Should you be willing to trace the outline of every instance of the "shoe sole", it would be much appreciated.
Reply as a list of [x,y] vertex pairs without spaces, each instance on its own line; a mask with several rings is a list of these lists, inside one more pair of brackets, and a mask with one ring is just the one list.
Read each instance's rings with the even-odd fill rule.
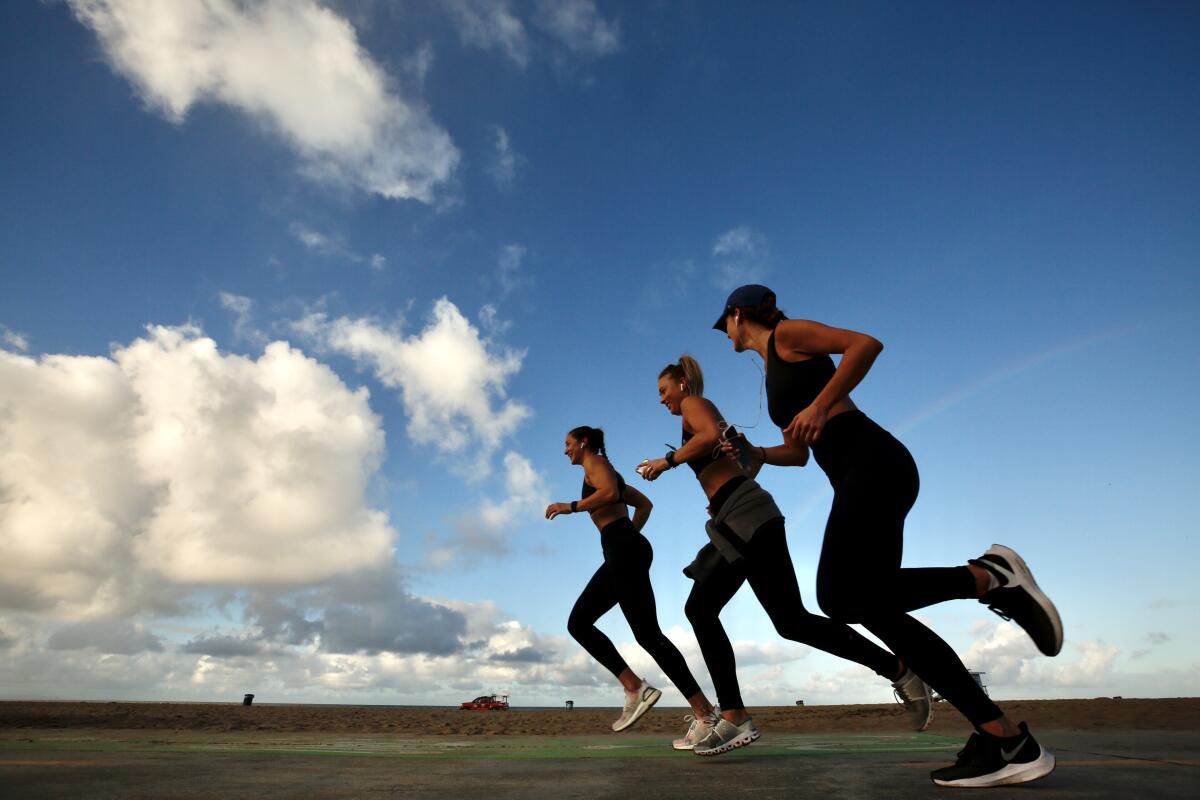
[[934,714],[934,708],[932,699],[930,696],[928,703],[928,712],[922,724],[921,724],[913,729],[917,732],[922,732],[929,728],[933,720]]
[[696,744],[691,743],[680,745],[673,742],[672,745],[673,749],[679,751],[687,751],[694,750]]
[[622,725],[618,727],[614,725],[612,729],[616,733],[627,729],[632,726],[647,712],[655,705],[660,698],[662,693],[660,689],[652,689],[649,699],[642,698],[628,720]]
[[994,554],[1001,557],[1012,566],[1021,587],[1025,589],[1047,616],[1050,621],[1055,640],[1051,649],[1044,649],[1034,636],[1034,641],[1044,655],[1053,657],[1061,652],[1064,637],[1061,619],[1055,606],[1040,588],[1033,577],[1032,573],[1022,558],[1013,549],[998,544],[994,544],[985,554]]
[[997,771],[986,775],[950,781],[945,781],[934,778],[933,783],[940,786],[960,788],[982,788],[1027,783],[1045,777],[1054,771],[1056,764],[1053,754],[1043,748],[1037,760],[1022,764],[1009,764]]
[[730,740],[717,747],[706,750],[693,749],[693,753],[699,756],[712,756],[721,754],[742,747],[746,746],[757,740],[760,736],[759,730],[755,729],[750,731],[742,733]]

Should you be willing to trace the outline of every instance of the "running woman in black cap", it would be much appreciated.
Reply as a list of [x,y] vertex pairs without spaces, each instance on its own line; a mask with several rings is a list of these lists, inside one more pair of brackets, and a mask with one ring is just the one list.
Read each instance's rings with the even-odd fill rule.
[[[776,295],[764,285],[746,285],[733,291],[713,328],[727,334],[737,352],[754,351],[764,360],[769,414],[783,434],[783,445],[748,448],[754,464],[804,465],[809,447],[834,489],[833,506],[827,523],[817,578],[817,596],[822,609],[834,619],[865,626],[945,699],[959,709],[976,728],[954,765],[931,772],[932,781],[942,786],[981,787],[1029,782],[1053,772],[1055,758],[1032,737],[1024,722],[1016,725],[982,692],[951,647],[907,612],[951,599],[978,599],[1000,615],[1021,625],[1045,655],[1057,655],[1062,648],[1063,630],[1056,608],[1040,589],[1022,558],[1009,548],[998,544],[963,566],[947,568],[901,568],[904,520],[918,493],[918,470],[906,447],[857,408],[848,396],[868,372],[883,346],[871,336],[806,320],[788,320],[776,307]],[[836,368],[830,354],[842,355]]]
[[781,636],[861,664],[892,682],[916,730],[922,730],[931,722],[932,704],[928,688],[896,657],[844,624],[809,612],[804,607],[787,545],[784,518],[772,498],[737,461],[721,454],[722,441],[736,440],[737,432],[726,425],[717,407],[703,396],[703,373],[694,358],[686,355],[660,372],[658,384],[660,402],[671,414],[682,417],[682,445],[659,459],[645,461],[637,467],[644,478],[653,481],[666,470],[685,463],[695,474],[707,499],[711,519],[705,528],[710,540],[684,572],[696,582],[685,606],[720,702],[720,718],[698,718],[684,738],[695,740],[693,753],[712,756],[750,744],[760,736],[745,708],[737,679],[734,653],[718,614],[747,581]]
[[[584,467],[584,480],[580,499],[569,503],[551,503],[544,512],[549,521],[564,513],[588,512],[600,535],[604,561],[580,595],[569,616],[568,631],[589,654],[609,670],[625,688],[625,699],[622,714],[611,726],[614,731],[622,731],[636,723],[660,698],[662,693],[634,673],[610,641],[594,624],[600,617],[619,604],[638,642],[651,656],[692,707],[694,719],[711,717],[714,711],[675,645],[664,635],[657,620],[655,600],[649,574],[654,551],[641,531],[651,513],[652,502],[635,488],[628,487],[607,458],[602,430],[582,425],[567,433],[564,452],[572,464]],[[634,508],[633,521],[629,519],[626,505]]]

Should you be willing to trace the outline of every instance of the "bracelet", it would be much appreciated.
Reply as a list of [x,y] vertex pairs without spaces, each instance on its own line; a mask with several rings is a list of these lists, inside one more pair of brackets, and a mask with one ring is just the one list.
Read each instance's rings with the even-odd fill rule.
[[669,468],[674,469],[677,465],[674,459],[674,451],[669,451],[664,457],[664,459],[667,463]]
[[767,458],[766,453],[764,447],[760,446],[760,453],[762,457],[762,462],[764,465],[767,464]]
[[578,500],[574,500],[570,502],[570,509],[571,513],[576,513],[578,510]]

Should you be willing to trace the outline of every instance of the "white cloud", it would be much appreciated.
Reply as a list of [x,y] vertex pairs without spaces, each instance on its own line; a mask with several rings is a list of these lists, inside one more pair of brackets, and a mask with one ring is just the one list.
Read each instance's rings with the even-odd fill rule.
[[0,325],[0,344],[21,352],[27,352],[29,348],[29,344],[28,337],[10,329],[6,326]]
[[366,265],[376,272],[380,272],[386,264],[386,259],[383,255],[376,253],[366,256],[349,247],[340,236],[330,235],[319,232],[300,222],[294,220],[289,226],[289,230],[293,237],[307,249],[325,257],[360,265]]
[[522,159],[512,148],[509,135],[505,129],[499,126],[493,126],[494,142],[493,160],[487,171],[501,188],[506,188],[512,185],[515,179],[518,163]]
[[478,316],[481,328],[490,336],[499,336],[511,329],[513,323],[509,320],[504,320],[499,317],[499,312],[495,305],[491,304],[486,304],[480,308]]
[[502,296],[507,296],[515,289],[529,282],[528,278],[522,275],[521,270],[527,250],[524,246],[517,244],[507,244],[502,249],[498,264],[497,274]]
[[437,539],[427,556],[430,566],[441,568],[474,566],[482,557],[500,555],[510,552],[509,542],[513,526],[522,518],[539,519],[549,501],[549,494],[543,477],[526,458],[511,450],[504,457],[505,481],[505,499],[501,501],[485,500],[478,509],[468,514],[460,514],[450,520],[451,532],[446,536]]
[[364,492],[381,456],[384,436],[364,390],[350,391],[331,370],[281,341],[270,344],[257,360],[223,353],[196,329],[152,326],[144,338],[114,349],[111,357],[49,355],[37,360],[0,351],[0,500],[0,607],[36,609],[74,619],[125,614],[140,609],[168,609],[195,586],[297,586],[391,562],[394,533],[383,514],[366,506]]
[[407,431],[416,443],[430,446],[444,455],[468,456],[461,468],[477,478],[487,474],[491,455],[531,413],[526,405],[506,397],[507,381],[519,371],[525,352],[499,348],[484,338],[449,299],[442,298],[435,302],[430,321],[418,335],[406,336],[396,328],[386,328],[371,319],[329,318],[323,313],[311,314],[292,326],[330,351],[347,355],[362,366],[370,368],[381,384],[399,391],[408,417]]
[[731,229],[720,235],[715,242],[712,249],[716,269],[713,275],[713,281],[720,289],[731,289],[741,284],[760,282],[766,277],[768,250],[766,239],[762,234],[747,226],[743,225]]
[[423,105],[395,94],[385,73],[359,43],[350,22],[312,0],[171,0],[68,0],[76,17],[96,33],[112,68],[132,82],[146,105],[176,123],[182,122],[193,105],[206,102],[227,106],[256,120],[279,137],[297,154],[307,175],[393,198],[432,202],[435,188],[452,176],[460,155],[446,132],[434,122]]
[[1068,650],[1077,655],[1071,662],[1062,656],[1051,661],[1041,657],[1035,646],[1025,633],[1015,624],[980,621],[972,629],[976,637],[963,656],[963,661],[972,669],[986,672],[988,685],[1001,688],[1014,687],[1047,691],[1069,687],[1102,687],[1111,680],[1112,667],[1121,650],[1098,640],[1069,643]]
[[620,37],[619,26],[614,22],[609,22],[601,18],[593,0],[539,0],[534,22],[541,28],[576,55],[586,57],[599,57],[615,53],[620,47]]
[[447,7],[456,22],[463,43],[487,50],[500,49],[521,68],[525,68],[529,60],[529,41],[524,25],[513,13],[507,0],[446,0]]
[[267,335],[256,328],[253,321],[253,301],[247,297],[223,291],[218,294],[222,307],[234,315],[233,334],[235,340],[247,342],[258,347],[264,346],[267,342]]

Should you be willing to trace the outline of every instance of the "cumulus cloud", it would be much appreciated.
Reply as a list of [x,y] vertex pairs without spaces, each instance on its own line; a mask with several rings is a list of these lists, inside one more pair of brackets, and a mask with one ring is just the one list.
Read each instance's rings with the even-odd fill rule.
[[539,0],[533,22],[574,54],[583,57],[599,57],[612,54],[620,48],[620,33],[618,24],[604,20],[600,15],[593,0]]
[[477,478],[489,473],[491,455],[531,413],[527,406],[506,396],[507,383],[520,369],[525,352],[502,348],[481,337],[479,330],[445,297],[435,302],[431,317],[422,332],[407,337],[397,327],[385,327],[372,319],[330,318],[324,313],[314,313],[293,324],[294,329],[327,350],[349,356],[359,365],[370,369],[382,384],[399,392],[408,417],[407,431],[415,441],[448,456],[468,456],[464,469]]
[[160,652],[164,649],[160,638],[140,624],[127,620],[101,620],[70,624],[55,631],[47,640],[47,647],[52,650],[74,650],[91,649],[100,653],[129,655],[144,652]]
[[712,249],[712,255],[715,261],[714,282],[720,289],[731,289],[741,284],[760,282],[765,278],[767,272],[766,263],[768,252],[766,238],[760,233],[748,226],[743,225],[731,229],[720,235],[715,242]]
[[361,254],[347,245],[340,236],[330,235],[319,232],[300,222],[293,221],[289,226],[289,230],[293,237],[307,249],[327,258],[359,265],[366,265],[376,272],[380,272],[386,264],[386,258],[378,253],[367,255]]
[[55,613],[69,618],[110,617],[140,609],[173,610],[179,597],[195,586],[300,586],[391,562],[395,533],[382,512],[368,508],[363,495],[381,457],[384,436],[364,390],[350,391],[332,370],[283,342],[270,343],[257,360],[223,353],[196,328],[150,326],[145,336],[105,357],[47,355],[38,360],[0,351],[0,542],[0,605]]
[[360,45],[351,23],[313,0],[172,0],[67,0],[76,17],[96,33],[111,67],[133,84],[146,106],[179,124],[196,103],[222,104],[254,119],[285,142],[298,156],[306,173],[314,178],[345,184],[389,198],[432,202],[435,188],[451,176],[461,156],[446,132],[434,122],[422,103],[399,96],[381,68]]
[[529,40],[524,24],[517,18],[506,0],[446,0],[446,5],[456,24],[463,43],[486,50],[500,50],[523,70],[529,62]]
[[1023,687],[1043,690],[1067,687],[1102,687],[1110,678],[1113,665],[1121,650],[1098,640],[1073,642],[1067,647],[1076,656],[1072,661],[1061,656],[1052,662],[1040,657],[1035,645],[1019,627],[1011,623],[981,622],[972,627],[975,638],[962,659],[973,669],[987,672],[990,685],[1000,687]]

